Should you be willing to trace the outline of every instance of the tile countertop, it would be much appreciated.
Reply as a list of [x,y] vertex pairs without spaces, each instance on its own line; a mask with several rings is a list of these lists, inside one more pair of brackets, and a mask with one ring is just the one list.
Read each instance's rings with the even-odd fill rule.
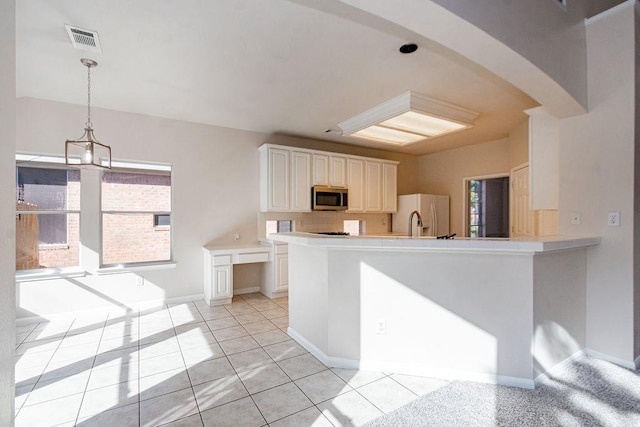
[[586,247],[600,244],[601,240],[600,236],[566,236],[562,235],[554,236],[513,238],[471,238],[437,239],[433,237],[412,237],[395,235],[329,236],[310,233],[290,232],[292,233],[280,233],[269,235],[270,239],[296,244],[312,246],[323,246],[335,248],[351,248],[401,250],[446,251],[461,252],[467,251],[537,253]]
[[252,243],[246,243],[238,244],[231,243],[227,245],[214,244],[210,244],[203,246],[203,249],[212,253],[216,252],[224,252],[243,253],[259,251],[267,251],[270,249],[270,245],[268,243],[260,241],[256,241]]

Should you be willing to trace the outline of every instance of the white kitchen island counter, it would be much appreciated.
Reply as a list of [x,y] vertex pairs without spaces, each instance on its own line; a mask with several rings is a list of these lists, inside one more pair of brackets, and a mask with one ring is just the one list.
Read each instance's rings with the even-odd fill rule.
[[581,354],[585,346],[586,265],[588,248],[601,242],[599,237],[559,237],[534,239],[463,239],[443,240],[389,236],[322,236],[305,233],[281,233],[270,237],[289,243],[289,335],[329,366],[423,375],[451,379],[463,379],[532,388],[535,382],[559,364]]

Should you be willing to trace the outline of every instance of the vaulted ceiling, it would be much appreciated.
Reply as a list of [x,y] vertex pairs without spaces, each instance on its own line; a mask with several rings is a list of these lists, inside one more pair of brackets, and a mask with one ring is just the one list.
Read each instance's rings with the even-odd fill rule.
[[[538,104],[527,95],[486,71],[442,49],[431,49],[432,43],[408,31],[393,27],[375,26],[306,6],[303,1],[205,0],[86,0],[19,0],[17,4],[17,95],[82,105],[86,104],[86,70],[78,60],[88,56],[100,64],[92,73],[92,106],[265,133],[281,133],[419,154],[505,137],[511,129],[526,118],[522,111]],[[325,132],[343,120],[407,90],[411,90],[479,112],[479,117],[473,129],[400,148],[395,148]],[[82,51],[72,47],[65,29],[65,23],[98,31],[103,53]],[[418,51],[409,55],[399,54],[398,47],[407,42],[418,43]]]

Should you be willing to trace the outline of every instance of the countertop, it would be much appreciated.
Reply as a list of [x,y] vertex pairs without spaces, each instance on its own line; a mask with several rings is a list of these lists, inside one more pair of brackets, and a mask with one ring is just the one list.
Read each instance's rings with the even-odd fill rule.
[[568,236],[562,235],[538,237],[508,238],[472,238],[456,237],[452,239],[437,239],[433,237],[411,237],[399,235],[391,235],[335,236],[321,235],[310,233],[293,232],[270,234],[269,239],[290,243],[314,246],[323,246],[335,248],[350,248],[402,250],[449,251],[514,252],[537,253],[585,247],[600,244],[601,240],[600,236]]
[[212,252],[233,252],[238,253],[253,252],[257,250],[269,250],[270,245],[268,243],[260,241],[256,241],[251,243],[242,243],[222,245],[218,244],[212,244],[203,246],[204,250]]

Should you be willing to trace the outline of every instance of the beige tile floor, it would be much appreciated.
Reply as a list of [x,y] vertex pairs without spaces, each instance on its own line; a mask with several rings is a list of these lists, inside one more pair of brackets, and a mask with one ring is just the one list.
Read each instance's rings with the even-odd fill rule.
[[236,426],[339,426],[362,425],[446,384],[440,380],[387,373],[328,368],[287,336],[288,302],[286,298],[270,300],[259,293],[234,297],[233,304],[211,307],[199,301],[121,314],[17,326],[16,357],[16,426]]

